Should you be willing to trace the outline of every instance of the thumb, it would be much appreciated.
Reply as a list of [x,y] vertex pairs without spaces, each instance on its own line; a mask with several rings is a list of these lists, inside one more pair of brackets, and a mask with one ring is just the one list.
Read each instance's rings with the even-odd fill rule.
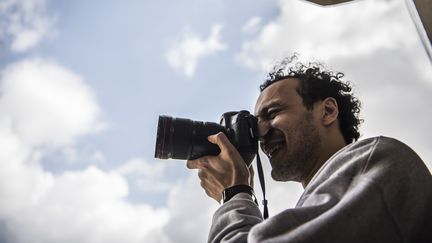
[[208,137],[208,141],[214,144],[218,145],[221,150],[221,151],[234,150],[235,150],[235,148],[231,143],[227,137],[223,132],[219,132],[218,134],[212,135]]

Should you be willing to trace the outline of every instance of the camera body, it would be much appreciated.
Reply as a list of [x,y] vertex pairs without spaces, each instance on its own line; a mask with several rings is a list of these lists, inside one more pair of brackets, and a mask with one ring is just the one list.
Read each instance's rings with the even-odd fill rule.
[[209,142],[206,137],[218,133],[223,132],[237,149],[248,166],[250,165],[257,152],[258,145],[257,126],[257,119],[247,111],[242,110],[238,112],[225,112],[222,116],[219,124],[211,122],[194,121],[189,119],[179,118],[175,118],[167,116],[159,116],[155,152],[155,158],[166,159],[195,159],[203,156],[212,155],[217,155],[221,152],[218,146]]
[[224,133],[225,133],[230,141],[237,149],[240,153],[246,164],[249,166],[253,160],[257,152],[258,146],[257,118],[250,114],[248,111],[243,110],[238,112],[227,112],[223,114],[221,118],[220,123],[225,129]]

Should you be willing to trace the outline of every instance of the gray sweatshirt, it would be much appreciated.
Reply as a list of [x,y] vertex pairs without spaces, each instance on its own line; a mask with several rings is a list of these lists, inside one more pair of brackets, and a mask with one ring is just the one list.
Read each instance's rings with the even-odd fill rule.
[[215,213],[207,242],[353,242],[432,242],[432,178],[431,174],[423,162],[414,151],[404,144],[394,139],[383,137],[377,137],[359,141],[345,147],[332,156],[319,170],[305,189],[295,208],[288,209],[263,221],[260,210],[249,195],[245,193],[238,194],[229,201],[221,206]]

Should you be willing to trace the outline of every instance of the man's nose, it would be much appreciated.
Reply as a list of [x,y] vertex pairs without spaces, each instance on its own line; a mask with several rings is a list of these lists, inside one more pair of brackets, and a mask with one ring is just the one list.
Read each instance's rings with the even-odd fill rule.
[[270,129],[270,125],[269,121],[264,121],[260,120],[262,121],[258,121],[258,134],[260,138],[264,138],[266,136]]

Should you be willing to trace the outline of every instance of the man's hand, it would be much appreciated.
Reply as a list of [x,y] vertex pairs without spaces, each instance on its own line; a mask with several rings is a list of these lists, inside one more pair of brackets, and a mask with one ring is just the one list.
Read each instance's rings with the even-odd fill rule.
[[206,156],[193,160],[187,160],[187,167],[190,169],[198,169],[198,175],[201,181],[201,185],[209,196],[216,200],[218,202],[220,202],[222,197],[222,193],[224,189],[235,185],[249,185],[252,180],[250,172],[243,159],[235,147],[230,142],[224,133],[220,132],[220,133],[208,137],[208,140],[212,143],[218,145],[221,151],[219,155],[215,156]]

